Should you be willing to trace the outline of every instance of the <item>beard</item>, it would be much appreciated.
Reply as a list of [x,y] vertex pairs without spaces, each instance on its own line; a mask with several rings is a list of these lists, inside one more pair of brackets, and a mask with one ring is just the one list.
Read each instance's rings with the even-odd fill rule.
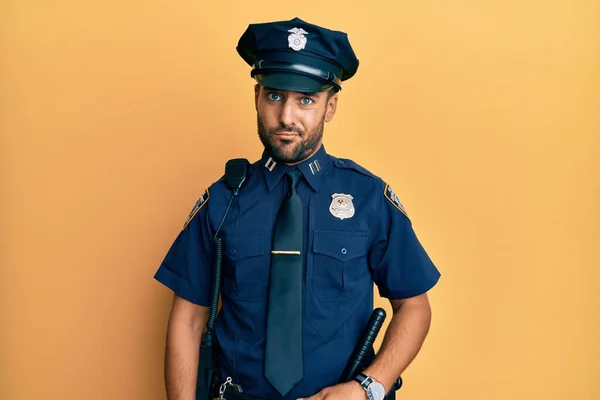
[[[280,125],[277,129],[268,129],[265,125],[257,112],[257,118],[258,134],[261,141],[268,153],[275,161],[285,163],[297,163],[303,161],[315,152],[320,144],[323,136],[325,115],[323,115],[319,124],[309,131],[305,132],[300,129],[293,126]],[[280,141],[281,144],[275,142],[274,137],[278,132],[293,132],[297,133],[300,140],[288,141]]]

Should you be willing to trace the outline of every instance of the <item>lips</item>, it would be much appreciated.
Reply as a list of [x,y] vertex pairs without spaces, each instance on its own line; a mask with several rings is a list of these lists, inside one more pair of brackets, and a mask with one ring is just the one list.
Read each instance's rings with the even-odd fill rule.
[[299,133],[286,131],[284,132],[279,132],[275,133],[275,136],[284,139],[291,139],[300,135],[297,134]]

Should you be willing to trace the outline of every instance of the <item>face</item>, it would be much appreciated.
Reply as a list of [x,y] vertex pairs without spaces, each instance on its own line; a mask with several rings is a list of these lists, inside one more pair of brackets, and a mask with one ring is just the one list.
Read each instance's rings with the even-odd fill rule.
[[321,146],[325,122],[331,121],[335,113],[338,94],[331,95],[327,92],[305,93],[276,90],[256,85],[255,90],[255,102],[257,113],[258,134],[262,143],[276,161],[292,164],[298,163],[308,158],[318,151]]

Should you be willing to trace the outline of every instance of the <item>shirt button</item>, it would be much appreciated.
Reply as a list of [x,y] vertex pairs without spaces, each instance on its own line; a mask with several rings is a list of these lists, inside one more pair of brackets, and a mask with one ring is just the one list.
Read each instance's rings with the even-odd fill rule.
[[346,248],[342,248],[341,250],[341,254],[343,254],[343,255],[347,254],[347,252]]
[[230,254],[234,255],[235,253],[236,255],[236,250],[235,249],[231,249],[230,252]]

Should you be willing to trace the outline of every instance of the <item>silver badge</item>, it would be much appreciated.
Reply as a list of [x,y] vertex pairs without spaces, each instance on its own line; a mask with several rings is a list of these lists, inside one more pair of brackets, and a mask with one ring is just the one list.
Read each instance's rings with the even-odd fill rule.
[[332,201],[329,208],[330,211],[333,216],[342,219],[350,218],[354,215],[355,211],[354,206],[352,202],[353,198],[351,195],[345,194],[338,194],[336,193],[332,195]]
[[307,42],[307,38],[304,35],[309,33],[301,28],[293,28],[287,31],[292,33],[288,37],[288,46],[296,51],[303,50]]

